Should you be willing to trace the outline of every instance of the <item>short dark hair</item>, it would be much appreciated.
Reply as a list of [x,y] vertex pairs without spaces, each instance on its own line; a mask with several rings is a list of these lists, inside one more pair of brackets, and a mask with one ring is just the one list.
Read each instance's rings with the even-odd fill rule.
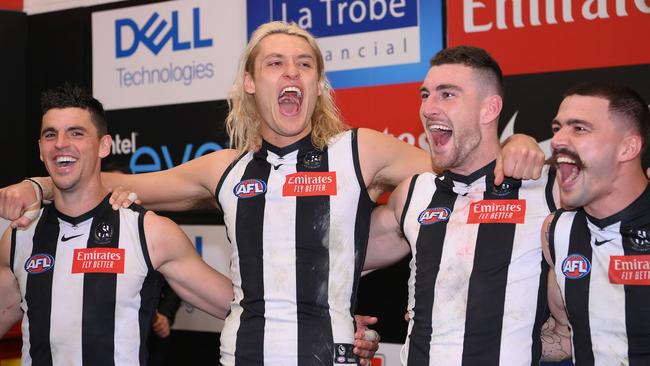
[[650,112],[647,101],[645,101],[641,95],[631,88],[624,85],[604,82],[586,82],[574,86],[568,89],[564,94],[564,98],[574,95],[597,97],[605,99],[609,101],[609,112],[619,116],[630,122],[642,138],[643,148],[643,152],[647,148],[647,143],[650,139]]
[[65,84],[53,89],[48,90],[42,93],[40,101],[41,105],[42,115],[44,115],[51,109],[76,108],[84,109],[90,113],[91,120],[97,129],[99,137],[106,135],[108,131],[104,109],[102,104],[83,88],[65,83]]
[[447,48],[440,51],[430,60],[430,67],[451,64],[460,64],[477,70],[487,78],[496,88],[499,95],[503,97],[504,93],[503,80],[503,73],[497,61],[485,50],[481,48],[472,46],[461,45],[456,47]]

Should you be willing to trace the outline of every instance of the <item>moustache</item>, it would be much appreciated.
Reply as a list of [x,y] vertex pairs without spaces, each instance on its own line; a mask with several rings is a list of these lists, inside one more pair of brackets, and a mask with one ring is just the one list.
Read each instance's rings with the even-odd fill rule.
[[578,155],[578,154],[565,148],[561,148],[559,149],[553,150],[553,154],[545,163],[553,166],[557,166],[557,160],[559,155],[567,156],[574,160],[576,165],[580,170],[584,169],[584,164]]

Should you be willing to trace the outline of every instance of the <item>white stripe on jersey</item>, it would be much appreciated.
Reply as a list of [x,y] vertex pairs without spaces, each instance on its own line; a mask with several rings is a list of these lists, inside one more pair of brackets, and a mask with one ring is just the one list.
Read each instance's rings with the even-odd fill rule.
[[[519,191],[519,199],[525,199],[527,210],[526,221],[533,221],[539,224],[517,225],[515,232],[511,262],[508,271],[508,277],[505,296],[504,313],[501,342],[500,366],[532,364],[532,353],[516,352],[511,352],[507,350],[526,349],[532,349],[532,329],[531,325],[535,323],[537,304],[540,283],[541,263],[543,256],[541,244],[541,224],[550,212],[544,191],[548,178],[547,167],[545,167],[541,178],[535,181],[529,180],[523,181],[522,187]],[[531,336],[527,337],[518,337],[513,334],[525,334],[527,331]],[[509,329],[512,334],[504,334]]]
[[[295,197],[286,198],[282,199],[282,188],[285,180],[285,176],[297,172],[294,164],[283,164],[277,155],[268,150],[268,162],[279,165],[278,169],[271,169],[267,184],[267,202],[273,200],[274,204],[265,206],[263,233],[264,238],[273,238],[273,240],[264,240],[263,259],[265,313],[264,344],[264,362],[273,365],[297,366],[297,360],[289,356],[297,354],[297,342],[298,336],[296,302],[288,306],[285,300],[288,294],[296,294],[296,267],[295,230],[286,230],[287,227],[295,228],[295,217],[296,202]],[[285,156],[283,160],[293,161],[297,160],[297,150]]]
[[[354,278],[355,264],[355,229],[356,221],[343,214],[359,206],[359,200],[352,202],[332,199],[330,203],[329,274],[328,282],[329,286],[328,291],[329,313],[333,324],[332,329],[334,343],[341,343],[350,344],[354,342],[354,328],[348,307],[342,307],[342,304],[349,304],[353,291],[351,278]],[[328,152],[329,171],[337,171],[337,179],[339,187],[344,187],[351,197],[361,197],[361,190],[355,173],[354,160],[349,157],[349,146],[351,146],[351,134],[340,135],[341,141],[330,145]]]

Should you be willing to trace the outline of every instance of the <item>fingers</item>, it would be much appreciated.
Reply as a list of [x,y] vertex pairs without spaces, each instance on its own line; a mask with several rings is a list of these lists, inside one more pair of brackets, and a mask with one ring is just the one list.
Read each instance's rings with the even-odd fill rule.
[[380,341],[380,337],[379,333],[374,330],[370,329],[369,329],[364,332],[364,340],[372,342],[378,342]]
[[354,346],[355,346],[353,350],[354,354],[361,358],[366,359],[371,359],[379,348],[379,343],[370,341],[360,340],[354,340]]
[[495,168],[494,171],[495,180],[494,183],[496,185],[501,185],[504,179],[503,164],[503,159],[501,153],[498,153],[497,155]]
[[108,202],[112,205],[113,210],[118,210],[121,206],[125,208],[130,206],[134,202],[137,200],[137,194],[134,192],[132,192],[123,187],[112,187],[112,194]]
[[357,330],[361,328],[365,329],[368,325],[372,325],[377,323],[378,322],[378,318],[373,316],[361,315],[356,314],[358,315],[355,315],[355,321],[357,325]]

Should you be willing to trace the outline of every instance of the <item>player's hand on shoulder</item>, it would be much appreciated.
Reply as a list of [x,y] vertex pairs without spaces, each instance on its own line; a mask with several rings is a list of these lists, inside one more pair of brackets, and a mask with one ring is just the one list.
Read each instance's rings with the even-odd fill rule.
[[501,153],[497,157],[497,163],[495,169],[495,184],[498,185],[502,183],[504,177],[510,177],[518,179],[537,179],[541,176],[541,172],[545,161],[545,156],[535,139],[529,136],[521,134],[514,134],[508,138],[501,148]]
[[121,207],[125,208],[130,206],[132,203],[141,204],[141,202],[138,198],[137,194],[131,190],[125,187],[118,186],[109,188],[109,190],[111,193],[111,197],[109,198],[109,202],[112,206],[113,210],[117,210]]
[[30,181],[22,181],[22,182],[0,189],[0,217],[11,221],[11,228],[25,228],[31,224],[38,216],[41,202],[38,194]]

